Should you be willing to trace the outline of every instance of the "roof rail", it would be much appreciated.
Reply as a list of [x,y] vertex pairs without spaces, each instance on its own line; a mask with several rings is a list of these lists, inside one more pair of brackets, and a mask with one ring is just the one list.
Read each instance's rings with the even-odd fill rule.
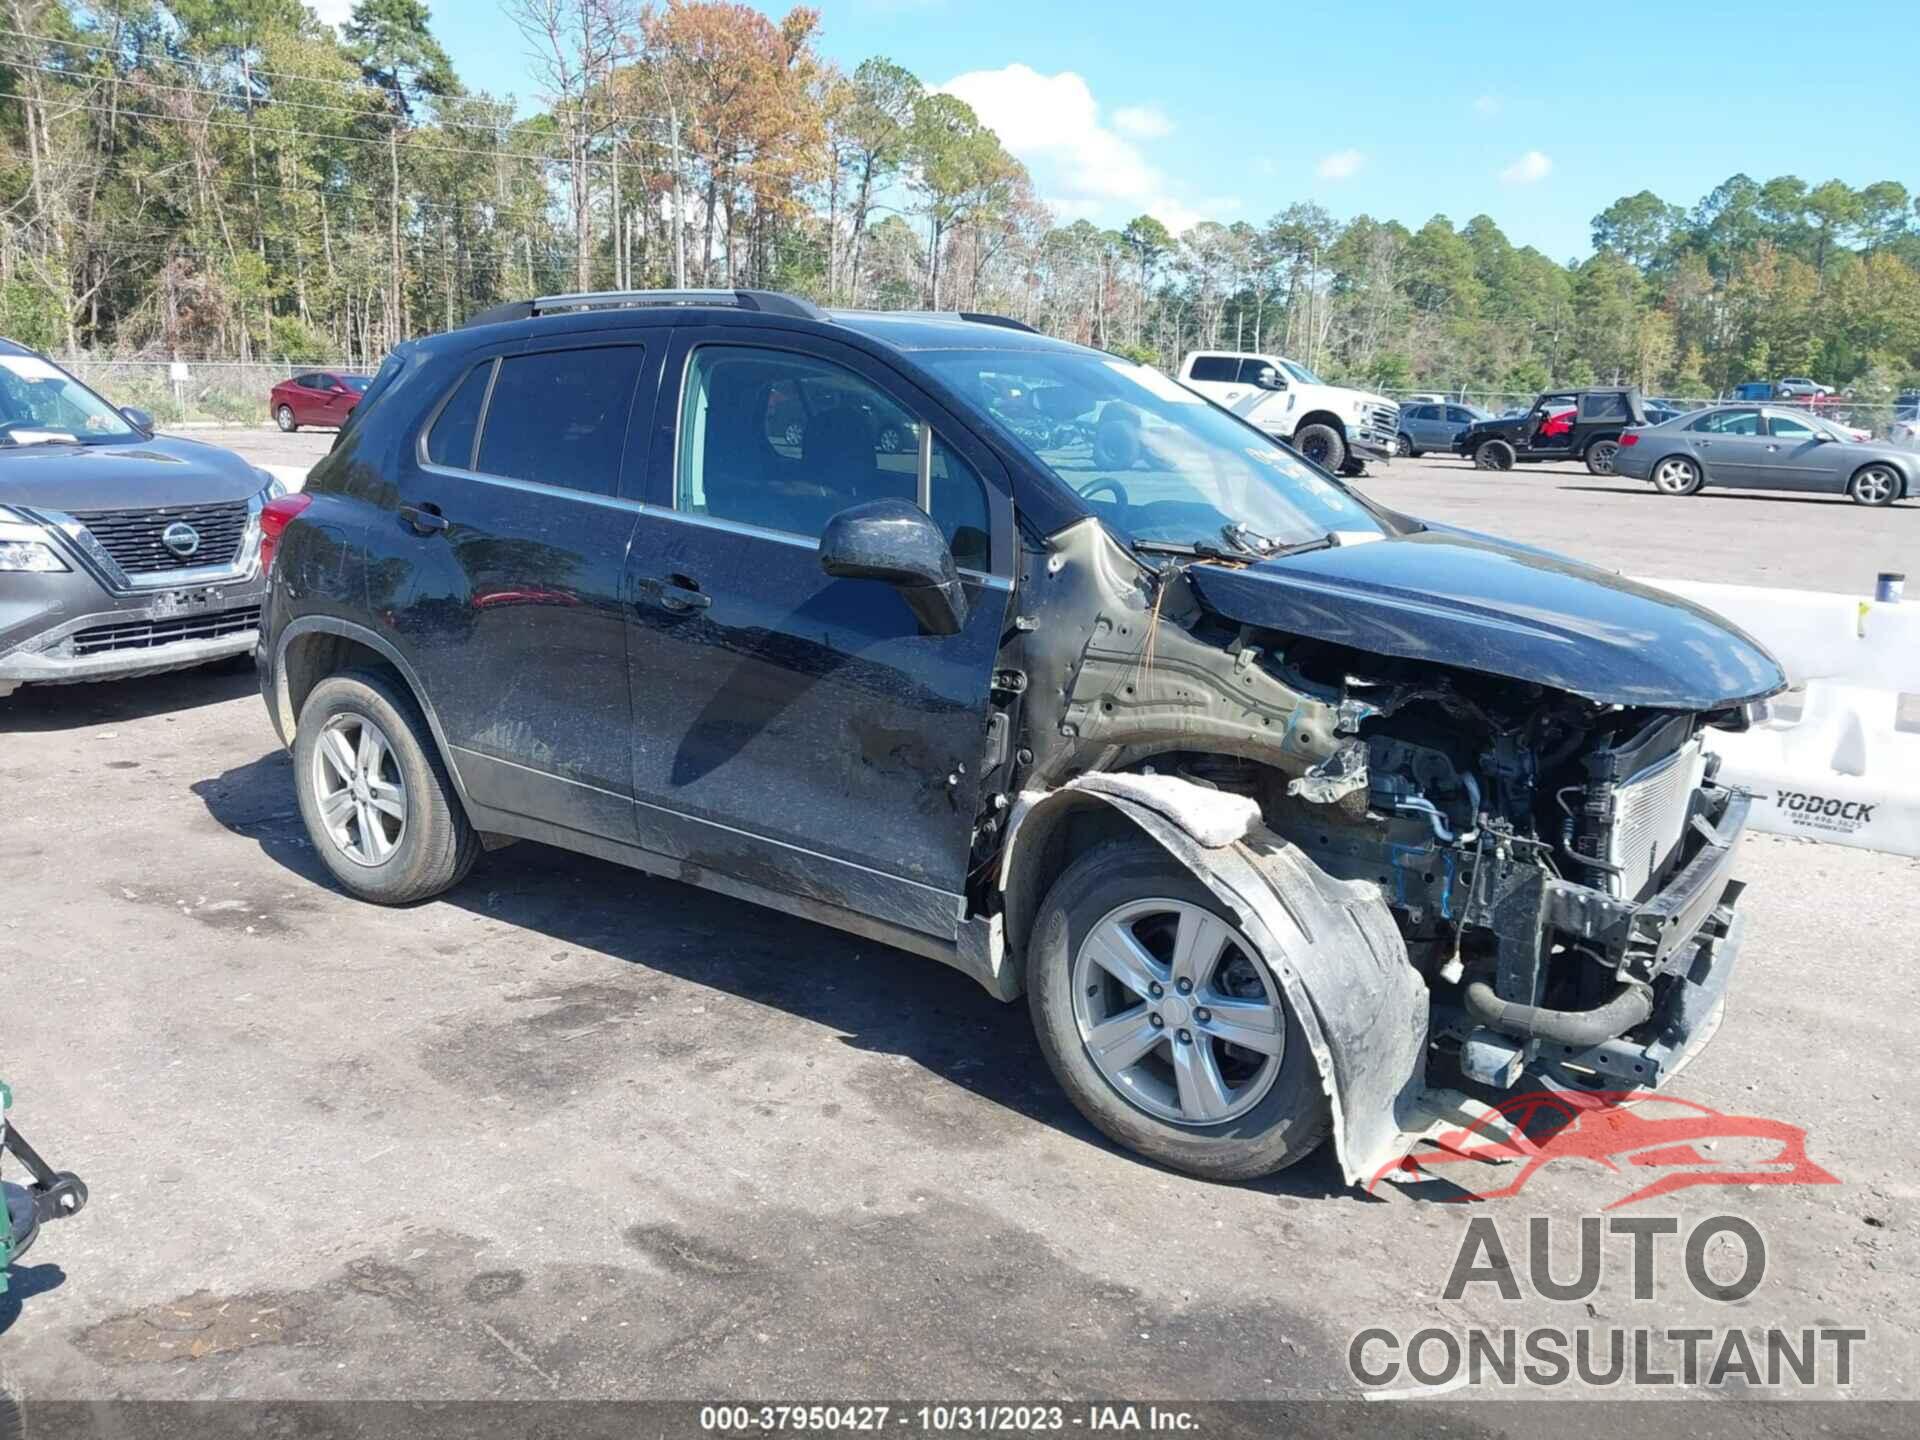
[[1040,333],[1034,326],[1016,318],[989,313],[960,311],[956,312],[961,320],[1016,330],[1028,333]]
[[644,290],[564,293],[505,303],[470,316],[461,328],[520,320],[556,313],[651,306],[722,306],[793,318],[825,320],[825,314],[808,300],[781,292],[745,289]]

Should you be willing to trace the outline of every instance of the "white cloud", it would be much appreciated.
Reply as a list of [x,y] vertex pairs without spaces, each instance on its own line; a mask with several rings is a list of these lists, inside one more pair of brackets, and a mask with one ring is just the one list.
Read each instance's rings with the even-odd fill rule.
[[1163,138],[1171,134],[1174,128],[1172,121],[1161,108],[1155,105],[1121,106],[1113,112],[1113,127],[1122,134],[1144,140]]
[[307,0],[308,6],[322,23],[335,26],[343,24],[350,18],[356,0]]
[[1547,177],[1552,171],[1552,160],[1540,150],[1530,150],[1499,172],[1499,178],[1508,183],[1525,184],[1535,183]]
[[1215,219],[1239,206],[1236,199],[1215,196],[1195,204],[1174,194],[1175,188],[1135,142],[1172,132],[1172,121],[1154,106],[1121,107],[1107,123],[1084,77],[1070,70],[1047,76],[1017,62],[998,70],[967,72],[936,88],[966,101],[1008,150],[1028,166],[1047,202],[1060,218],[1119,224],[1145,211],[1177,234],[1204,219]]
[[1358,149],[1344,149],[1324,156],[1318,163],[1315,174],[1323,180],[1341,181],[1351,178],[1362,169],[1367,157]]
[[1475,113],[1484,117],[1490,117],[1499,113],[1504,105],[1500,97],[1490,94],[1483,94],[1474,99],[1472,103],[1472,108]]

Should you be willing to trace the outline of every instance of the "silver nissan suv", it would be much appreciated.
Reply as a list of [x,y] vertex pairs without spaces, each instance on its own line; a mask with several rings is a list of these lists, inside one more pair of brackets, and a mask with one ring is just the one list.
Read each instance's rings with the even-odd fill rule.
[[17,344],[0,339],[0,698],[26,683],[71,683],[155,673],[248,653],[255,645],[263,592],[260,511],[283,488],[273,478],[227,450],[193,441],[158,437],[145,413],[117,409],[53,362]]

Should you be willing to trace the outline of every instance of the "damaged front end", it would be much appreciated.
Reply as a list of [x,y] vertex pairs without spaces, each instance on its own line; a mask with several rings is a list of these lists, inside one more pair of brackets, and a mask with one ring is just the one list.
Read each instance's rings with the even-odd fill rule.
[[[1565,689],[1580,660],[1559,649],[1546,679],[1532,662],[1456,645],[1484,668],[1451,662],[1409,623],[1392,628],[1397,654],[1354,646],[1368,627],[1352,622],[1333,640],[1277,627],[1245,599],[1259,579],[1256,565],[1147,565],[1088,524],[1059,534],[1025,590],[1034,611],[1021,621],[1032,671],[1020,728],[1032,750],[1000,859],[1007,937],[1017,949],[1039,901],[1050,849],[1076,813],[1116,812],[1167,849],[1227,904],[1263,951],[1303,1024],[1334,1114],[1336,1143],[1346,1178],[1363,1184],[1423,1139],[1490,1113],[1484,1100],[1531,1073],[1567,1086],[1658,1087],[1689,1061],[1716,1029],[1742,934],[1734,875],[1748,799],[1716,782],[1703,730],[1742,724],[1745,688],[1772,689],[1764,651],[1716,659],[1737,695],[1693,675],[1670,706],[1612,637],[1594,668],[1608,677],[1600,695]],[[1489,605],[1466,617],[1437,598],[1441,629],[1495,631]],[[1560,566],[1556,604],[1568,609],[1574,581],[1612,592],[1608,577]],[[1676,622],[1704,632],[1711,617],[1691,611]],[[1324,576],[1315,602],[1338,611]],[[1622,592],[1640,608],[1658,603],[1645,592]],[[1542,623],[1538,607],[1509,629]],[[1578,627],[1553,616],[1558,636]]]

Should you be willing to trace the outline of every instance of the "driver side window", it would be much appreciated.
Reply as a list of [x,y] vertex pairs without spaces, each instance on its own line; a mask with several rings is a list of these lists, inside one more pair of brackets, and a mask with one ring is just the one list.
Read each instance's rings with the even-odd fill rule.
[[[715,345],[697,348],[690,359],[681,401],[674,504],[683,512],[817,539],[831,517],[848,507],[883,498],[916,501],[922,422],[858,374],[836,363],[797,353],[745,346]],[[951,546],[956,566],[983,571],[990,568],[989,519],[984,486],[975,472],[936,435],[931,439],[930,512]]]

